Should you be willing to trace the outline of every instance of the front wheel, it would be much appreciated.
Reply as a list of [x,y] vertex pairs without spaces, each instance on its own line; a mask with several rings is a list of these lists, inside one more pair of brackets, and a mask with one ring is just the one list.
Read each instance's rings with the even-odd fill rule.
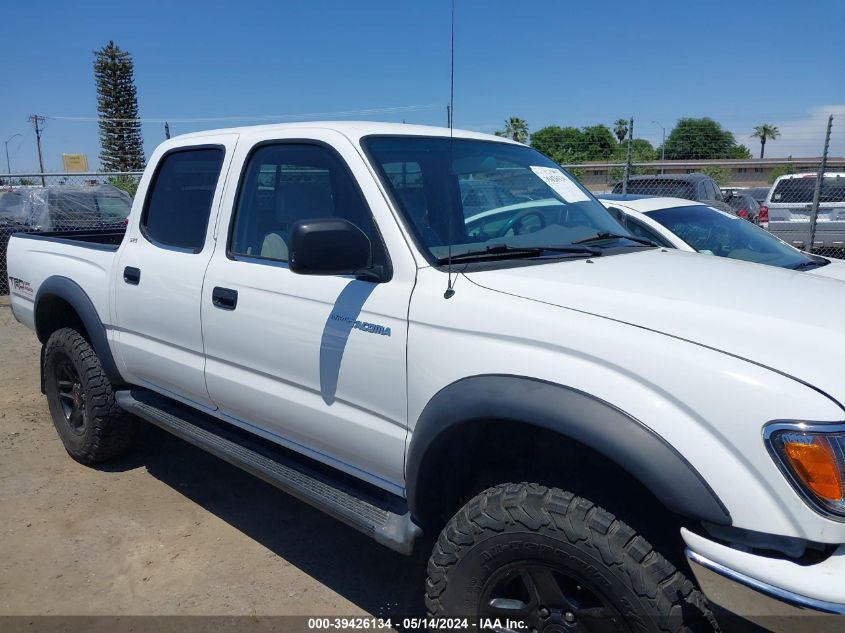
[[442,531],[429,562],[425,598],[430,617],[476,618],[480,629],[523,631],[527,633],[637,631],[665,632],[688,631],[713,631],[717,627],[704,598],[694,585],[631,527],[591,501],[562,490],[528,483],[500,485],[482,492],[457,513]]
[[74,329],[64,328],[53,333],[45,345],[43,366],[46,393],[50,411],[54,424],[66,450],[73,459],[85,464],[97,463],[117,456],[125,452],[131,447],[136,434],[137,420],[117,406],[111,385],[93,349],[85,338]]

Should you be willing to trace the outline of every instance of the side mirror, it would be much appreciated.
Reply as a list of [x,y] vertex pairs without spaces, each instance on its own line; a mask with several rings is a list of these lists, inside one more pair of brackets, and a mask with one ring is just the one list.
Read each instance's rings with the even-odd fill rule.
[[357,275],[371,277],[375,275],[370,271],[371,253],[371,244],[369,239],[360,228],[347,220],[340,218],[323,218],[297,221],[292,225],[289,233],[290,239],[289,268],[293,273],[311,275]]
[[617,222],[624,227],[627,228],[627,217],[623,211],[616,207],[607,207],[608,212],[612,215]]

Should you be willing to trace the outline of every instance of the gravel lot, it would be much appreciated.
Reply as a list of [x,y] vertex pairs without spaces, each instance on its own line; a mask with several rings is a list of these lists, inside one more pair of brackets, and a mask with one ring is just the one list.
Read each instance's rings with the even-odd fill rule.
[[0,297],[0,464],[0,615],[151,615],[155,614],[250,615],[421,615],[424,562],[392,553],[360,534],[249,475],[151,426],[143,429],[137,449],[122,459],[94,469],[80,465],[67,456],[54,430],[45,401],[38,388],[39,344],[34,334],[13,320],[7,297]]

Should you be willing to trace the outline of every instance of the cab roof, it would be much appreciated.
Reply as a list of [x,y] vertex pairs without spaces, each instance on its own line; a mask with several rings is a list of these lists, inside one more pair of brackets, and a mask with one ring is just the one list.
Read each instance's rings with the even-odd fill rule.
[[[297,122],[235,127],[201,131],[175,136],[174,139],[187,139],[226,134],[266,134],[271,137],[274,133],[285,133],[292,130],[317,129],[336,131],[353,140],[357,140],[367,135],[406,135],[436,137],[450,137],[450,128],[399,123],[366,121],[305,121]],[[515,144],[519,144],[508,138],[461,129],[455,129],[451,132],[455,138],[486,140]]]

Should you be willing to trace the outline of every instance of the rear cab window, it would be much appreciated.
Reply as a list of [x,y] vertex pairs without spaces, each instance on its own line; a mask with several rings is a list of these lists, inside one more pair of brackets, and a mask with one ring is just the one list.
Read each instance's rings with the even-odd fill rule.
[[164,155],[159,161],[147,195],[140,223],[141,231],[145,238],[156,246],[197,253],[203,250],[214,196],[226,152],[222,146],[201,146],[174,150]]
[[[807,204],[812,203],[817,180],[817,176],[807,176],[796,178],[783,178],[777,184],[771,194],[771,203],[778,204]],[[841,203],[845,202],[845,176],[824,176],[820,193],[820,203],[829,202]]]

